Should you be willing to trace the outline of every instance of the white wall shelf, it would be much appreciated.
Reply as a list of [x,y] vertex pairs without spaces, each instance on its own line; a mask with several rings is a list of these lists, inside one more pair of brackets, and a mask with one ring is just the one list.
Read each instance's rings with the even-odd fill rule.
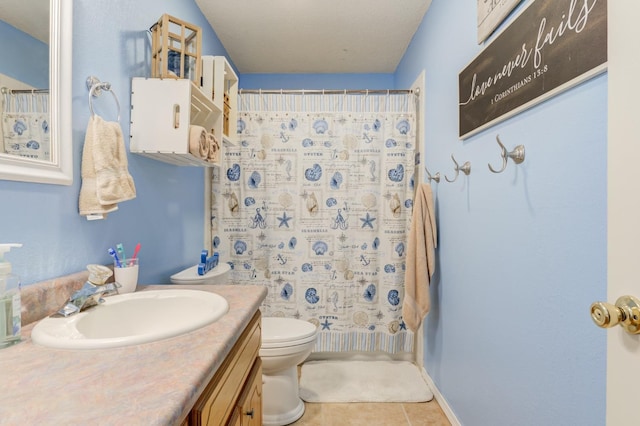
[[[235,145],[237,118],[237,104],[238,78],[225,56],[202,56],[203,71],[201,88],[188,79],[154,78],[145,78],[137,77],[132,79],[131,118],[131,135],[130,152],[142,155],[161,161],[176,165],[210,167],[219,165],[191,153],[189,149],[189,141],[190,125],[198,125],[213,133],[221,145]],[[218,157],[218,163],[223,155],[220,151]]]
[[199,125],[208,130],[214,129],[222,114],[222,110],[209,99],[202,90],[188,79],[132,78],[131,120],[131,136],[130,151],[172,164],[180,165],[212,167],[218,165],[190,153],[189,146],[190,125]]
[[235,145],[237,118],[237,104],[238,78],[225,56],[202,56],[203,65],[202,70],[202,88],[203,92],[212,98],[214,105],[222,111],[224,111],[224,95],[228,95],[228,128],[226,132],[224,130],[224,113],[215,124],[216,135],[227,144]]

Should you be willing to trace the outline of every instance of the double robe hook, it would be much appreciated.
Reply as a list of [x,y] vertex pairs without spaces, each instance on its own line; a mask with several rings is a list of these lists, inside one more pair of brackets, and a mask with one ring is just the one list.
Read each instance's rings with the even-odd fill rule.
[[501,170],[495,170],[489,163],[488,166],[491,172],[495,173],[499,173],[503,172],[506,168],[507,164],[507,159],[510,158],[517,164],[521,164],[525,158],[525,149],[523,145],[519,145],[514,148],[512,152],[508,152],[505,146],[501,142],[497,134],[496,139],[501,149],[501,155],[503,162]]
[[467,161],[461,166],[459,166],[452,153],[451,157],[455,165],[455,173],[456,173],[453,179],[449,179],[445,174],[445,179],[449,182],[451,183],[455,181],[458,177],[460,171],[462,171],[465,175],[469,175],[471,170],[471,166],[469,161]]
[[440,181],[440,172],[436,172],[435,175],[432,176],[428,170],[426,166],[425,165],[425,169],[427,176],[427,178],[429,182],[433,180],[437,182],[438,184]]

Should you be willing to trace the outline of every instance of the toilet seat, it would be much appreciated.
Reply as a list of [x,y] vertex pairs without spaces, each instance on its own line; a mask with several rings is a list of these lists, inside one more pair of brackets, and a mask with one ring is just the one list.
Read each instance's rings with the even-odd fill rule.
[[316,339],[317,330],[316,326],[306,321],[289,318],[273,317],[262,317],[262,341],[261,348],[266,349],[274,349],[294,346],[306,344]]
[[185,285],[186,284],[207,284],[208,279],[227,273],[231,268],[228,263],[224,262],[225,263],[220,263],[214,268],[204,275],[198,275],[198,264],[175,274],[170,277],[172,283]]

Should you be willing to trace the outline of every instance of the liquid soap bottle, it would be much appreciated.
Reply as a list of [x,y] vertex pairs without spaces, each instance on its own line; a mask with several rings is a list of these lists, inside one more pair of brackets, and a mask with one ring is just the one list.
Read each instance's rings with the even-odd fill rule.
[[4,348],[19,342],[21,337],[21,315],[20,280],[18,276],[11,273],[11,264],[5,261],[4,254],[14,247],[22,247],[22,244],[0,244],[0,349]]

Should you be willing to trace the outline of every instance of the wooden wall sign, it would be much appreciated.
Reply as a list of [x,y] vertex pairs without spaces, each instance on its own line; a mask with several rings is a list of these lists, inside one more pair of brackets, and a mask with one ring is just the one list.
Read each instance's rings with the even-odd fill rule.
[[606,70],[607,54],[607,0],[534,0],[466,67],[459,73],[459,137],[464,139],[586,80]]

